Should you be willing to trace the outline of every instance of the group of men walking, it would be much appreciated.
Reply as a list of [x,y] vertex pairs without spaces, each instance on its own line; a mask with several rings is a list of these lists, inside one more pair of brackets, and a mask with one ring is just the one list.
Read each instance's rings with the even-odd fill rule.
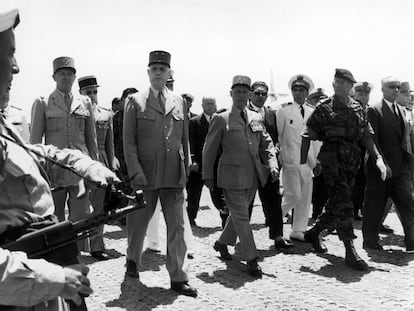
[[[72,88],[76,78],[76,69],[72,57],[58,57],[53,62],[53,77],[57,87],[48,97],[36,99],[32,107],[30,141],[34,146],[26,145],[10,124],[6,112],[0,113],[0,233],[10,224],[6,222],[19,214],[19,221],[28,216],[44,217],[54,213],[60,221],[65,219],[65,206],[69,208],[69,219],[75,221],[90,216],[90,204],[94,213],[101,213],[104,205],[105,190],[100,188],[79,195],[82,189],[83,178],[103,185],[119,181],[112,171],[120,169],[130,191],[143,190],[147,207],[128,215],[126,220],[127,244],[126,277],[138,278],[144,242],[149,221],[160,201],[167,228],[167,268],[171,282],[171,289],[181,294],[196,297],[198,291],[190,285],[187,271],[189,242],[185,235],[188,221],[195,226],[202,187],[206,185],[220,214],[223,230],[213,247],[224,260],[233,260],[227,246],[235,246],[238,239],[250,276],[261,277],[259,255],[250,224],[253,200],[257,190],[261,199],[270,238],[278,250],[293,247],[292,240],[310,242],[316,251],[322,253],[327,251],[319,236],[324,229],[336,230],[345,248],[345,263],[355,270],[367,270],[369,265],[359,257],[353,243],[355,179],[362,163],[362,149],[367,151],[365,197],[363,207],[363,247],[369,251],[382,251],[379,233],[388,199],[392,198],[404,229],[406,252],[414,253],[414,205],[412,193],[413,125],[408,112],[398,104],[402,82],[392,76],[382,79],[383,101],[368,107],[362,91],[368,87],[368,83],[358,84],[351,72],[345,69],[336,69],[333,83],[334,95],[327,98],[319,88],[314,91],[311,79],[303,74],[296,75],[288,82],[294,101],[280,105],[276,112],[264,106],[269,92],[267,84],[259,81],[253,83],[247,75],[235,75],[230,86],[231,108],[218,114],[214,97],[204,97],[202,101],[203,115],[191,117],[186,99],[171,91],[171,54],[159,50],[150,52],[147,72],[150,85],[139,93],[134,88],[122,95],[120,112],[115,113],[98,106],[98,84],[95,75],[78,78],[80,95],[74,94]],[[29,306],[60,296],[81,303],[80,294],[91,293],[84,266],[73,266],[69,271],[41,260],[42,265],[69,279],[48,276],[44,269],[37,269],[42,281],[46,280],[49,295],[41,290],[33,301],[12,299],[0,295],[0,303]],[[1,110],[7,109],[12,75],[18,73],[17,63],[7,50],[14,50],[14,28],[18,22],[18,11],[14,11],[0,15],[0,47],[1,67]],[[313,214],[318,217],[314,226],[308,229],[314,178],[321,174],[327,195],[325,207]],[[95,238],[79,242],[79,248],[97,259],[106,259],[102,227]],[[8,274],[7,263],[17,258],[15,254],[0,249],[0,275]],[[122,124],[121,141],[115,141],[122,153],[121,164],[115,155],[113,123]],[[292,229],[288,239],[283,236],[283,217],[292,210],[293,214]],[[8,278],[0,282],[0,288],[13,287],[19,274],[9,273]],[[62,164],[71,166],[78,174],[48,164],[48,156]],[[21,257],[21,271],[40,262]],[[76,287],[66,291],[62,289],[67,282],[77,283]],[[188,208],[184,209],[184,187],[188,190]],[[55,283],[61,284],[60,290],[50,290]],[[284,191],[280,194],[279,171]],[[320,101],[315,107],[308,103]]]

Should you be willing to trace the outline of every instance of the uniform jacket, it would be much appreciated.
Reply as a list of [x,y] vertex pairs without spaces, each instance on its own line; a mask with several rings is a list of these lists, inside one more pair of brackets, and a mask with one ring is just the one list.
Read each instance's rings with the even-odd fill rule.
[[[373,129],[374,133],[373,137],[378,149],[382,155],[385,163],[391,168],[392,176],[396,176],[403,172],[407,171],[409,164],[413,157],[410,150],[409,133],[410,126],[405,116],[405,111],[397,105],[400,114],[404,123],[404,128],[402,132],[399,122],[390,108],[384,100],[374,105],[368,107],[368,119]],[[366,169],[367,174],[370,173],[377,172],[375,160],[370,157],[367,162]]]
[[[52,215],[54,211],[54,205],[51,191],[49,186],[48,177],[56,167],[44,158],[50,158],[58,162],[72,167],[80,174],[85,174],[88,168],[95,163],[78,150],[59,150],[55,146],[35,145],[24,145],[30,149],[36,151],[38,154],[26,150],[20,145],[25,143],[14,128],[0,119],[0,136],[0,186],[0,209],[19,209],[42,216]],[[61,299],[49,300],[60,295],[64,285],[64,274],[62,268],[41,260],[28,260],[24,253],[10,253],[0,249],[0,304],[23,306],[9,309],[15,311],[19,310],[41,311],[45,310],[62,311],[65,306]],[[0,232],[14,224],[13,220],[8,218],[0,218]],[[23,307],[34,304],[38,304],[34,307]],[[49,301],[46,305],[43,301]]]
[[98,150],[99,157],[99,161],[112,170],[113,161],[114,157],[114,149],[113,126],[113,120],[111,111],[101,107],[97,106],[95,109],[95,114],[96,130]]
[[[299,166],[302,138],[301,134],[305,127],[307,120],[313,111],[313,108],[305,104],[303,105],[304,111],[304,118],[301,114],[299,105],[296,102],[284,104],[277,110],[277,125],[280,149],[279,159],[282,165],[282,166],[291,165]],[[312,141],[309,150],[307,164],[313,169],[316,164],[316,158],[320,148],[321,143],[316,143]]]
[[201,173],[202,169],[202,153],[205,140],[209,128],[209,124],[204,114],[193,117],[189,122],[189,140],[191,156],[192,163],[196,162],[199,166]]
[[[80,95],[74,95],[70,109],[68,109],[61,94],[56,89],[46,101],[41,98],[36,99],[32,107],[31,120],[31,129],[30,142],[33,144],[42,143],[44,136],[44,143],[56,146],[60,148],[78,149],[95,160],[98,160],[96,133],[94,116],[91,103],[88,97]],[[53,186],[61,186],[69,184],[74,185],[78,184],[79,178],[70,172],[61,170],[56,170],[52,179]]]
[[218,187],[226,189],[245,189],[254,187],[258,183],[254,180],[258,180],[262,186],[266,183],[269,173],[269,168],[277,168],[277,161],[274,146],[270,137],[264,129],[261,120],[261,116],[257,113],[250,110],[246,109],[247,123],[242,119],[238,109],[234,107],[230,110],[217,115],[212,119],[203,150],[203,180],[214,179],[214,164],[221,146],[223,151],[219,159],[217,182]]
[[[145,91],[128,96],[125,107],[123,128],[124,146],[124,155],[132,187],[149,190],[163,188],[180,188],[185,187],[188,169],[188,120],[182,98],[164,87],[165,101],[165,111],[160,105],[152,90],[149,88]],[[133,185],[132,180],[137,173],[145,173],[148,185]]]

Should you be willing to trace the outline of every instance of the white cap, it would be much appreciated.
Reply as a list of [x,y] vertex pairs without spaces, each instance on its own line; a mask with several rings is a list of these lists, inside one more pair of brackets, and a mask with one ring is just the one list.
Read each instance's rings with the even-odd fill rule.
[[13,9],[5,11],[0,11],[0,32],[3,32],[11,28],[15,28],[18,24],[20,20],[19,17],[19,13],[18,9]]

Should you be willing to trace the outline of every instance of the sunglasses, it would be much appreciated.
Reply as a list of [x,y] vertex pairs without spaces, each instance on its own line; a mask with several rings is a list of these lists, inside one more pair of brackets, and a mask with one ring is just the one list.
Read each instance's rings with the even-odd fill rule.
[[388,85],[387,87],[390,89],[394,89],[399,90],[401,87],[398,85]]
[[163,73],[167,72],[168,68],[165,66],[151,66],[150,69],[151,72],[154,73],[158,71],[161,71],[159,72]]
[[254,92],[254,95],[258,96],[263,97],[267,96],[267,93],[259,92]]
[[85,92],[87,93],[85,94],[90,95],[95,94],[96,95],[97,94],[97,90],[92,90],[94,91],[89,90]]

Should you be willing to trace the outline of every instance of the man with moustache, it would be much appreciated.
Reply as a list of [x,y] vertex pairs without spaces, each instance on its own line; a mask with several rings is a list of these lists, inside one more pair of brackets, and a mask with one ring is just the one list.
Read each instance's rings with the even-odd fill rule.
[[[279,250],[294,247],[293,243],[283,237],[283,219],[281,206],[282,198],[280,191],[280,186],[279,179],[273,181],[272,176],[269,176],[264,187],[259,186],[258,189],[259,196],[261,201],[266,223],[269,228],[269,238],[274,241],[275,248]],[[272,139],[274,146],[278,145],[278,135],[276,119],[276,113],[268,108],[264,106],[268,93],[268,87],[266,83],[261,81],[257,81],[252,84],[251,100],[248,106],[248,109],[258,112],[261,116],[264,127]],[[253,200],[250,205],[250,213],[253,206]],[[275,149],[276,154],[280,151]]]
[[238,236],[247,264],[247,272],[254,277],[262,277],[262,271],[257,262],[259,257],[249,220],[248,206],[252,200],[259,185],[264,186],[270,173],[274,182],[279,178],[278,166],[274,146],[262,123],[260,114],[250,110],[246,109],[251,90],[251,80],[248,76],[238,75],[233,78],[230,94],[233,101],[232,109],[214,117],[210,125],[203,151],[203,179],[211,191],[215,186],[214,180],[215,166],[220,147],[223,149],[219,160],[217,172],[217,186],[223,188],[225,198],[230,214],[221,235],[214,245],[214,249],[219,252],[222,258],[230,261],[233,257],[228,253],[227,245],[235,245]]
[[124,154],[133,190],[143,189],[147,208],[128,214],[127,219],[127,236],[128,240],[127,257],[127,276],[139,278],[138,269],[140,265],[144,239],[148,224],[154,212],[158,199],[160,200],[163,213],[167,226],[167,269],[169,273],[171,282],[171,289],[181,294],[193,297],[197,297],[197,290],[189,285],[188,281],[186,256],[187,250],[187,244],[184,235],[184,208],[184,189],[186,182],[188,167],[188,122],[182,97],[175,94],[165,86],[170,73],[170,53],[163,51],[152,51],[149,56],[148,73],[151,86],[146,90],[129,96],[126,101],[123,130],[124,134]]

